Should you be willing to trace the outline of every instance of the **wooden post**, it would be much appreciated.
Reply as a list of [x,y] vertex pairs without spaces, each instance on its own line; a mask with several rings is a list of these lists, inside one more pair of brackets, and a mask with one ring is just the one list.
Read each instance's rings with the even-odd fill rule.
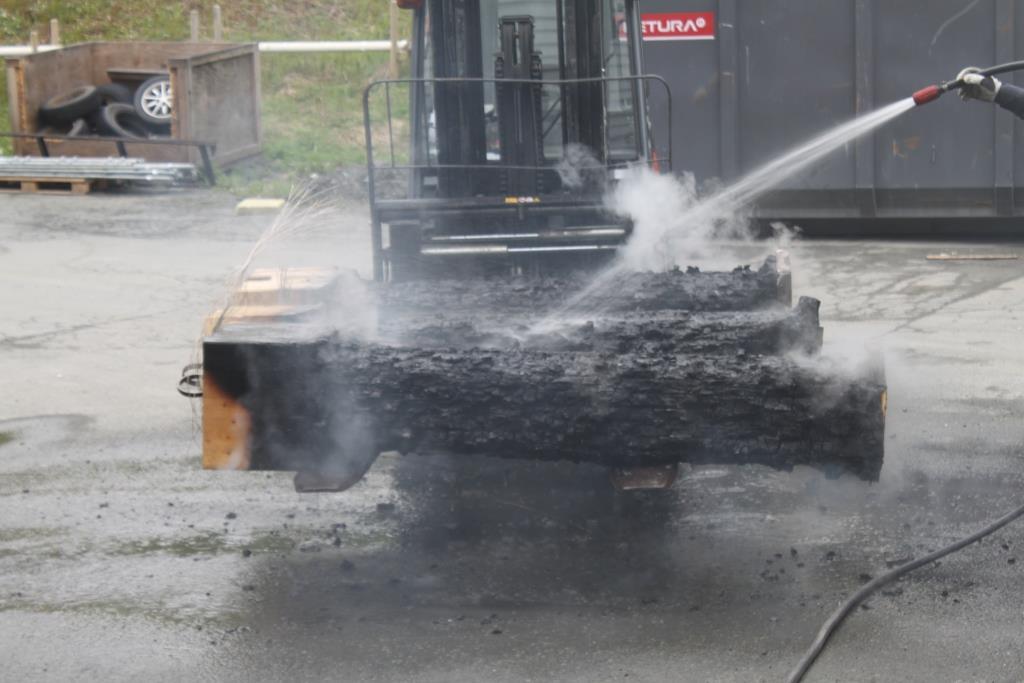
[[32,30],[30,33],[30,39],[29,39],[31,50],[34,53],[38,51],[39,41],[39,36],[38,31]]
[[390,41],[389,74],[389,78],[393,79],[398,78],[398,34],[399,12],[397,4],[394,0],[389,0],[389,37]]
[[223,30],[221,6],[218,3],[213,6],[213,38],[215,42],[221,42],[223,39]]
[[49,41],[51,45],[61,45],[60,34],[60,27],[59,20],[55,18],[50,20],[50,32]]
[[199,42],[200,22],[198,10],[190,10],[190,38],[192,42]]

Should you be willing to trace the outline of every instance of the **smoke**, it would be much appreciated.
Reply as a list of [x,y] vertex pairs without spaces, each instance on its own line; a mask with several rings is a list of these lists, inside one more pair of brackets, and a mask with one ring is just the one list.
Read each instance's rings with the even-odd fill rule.
[[604,164],[600,162],[587,146],[576,143],[570,143],[565,149],[563,158],[554,166],[564,188],[576,190],[595,187],[599,188],[605,185],[607,173]]
[[537,327],[549,326],[553,318],[570,316],[580,305],[587,306],[598,300],[605,289],[617,286],[623,274],[631,270],[662,269],[677,266],[699,264],[706,267],[722,239],[749,239],[752,235],[749,224],[753,203],[766,192],[799,175],[849,142],[879,127],[914,108],[914,98],[906,98],[875,111],[838,125],[772,159],[727,186],[711,189],[701,199],[693,176],[683,175],[680,180],[657,174],[643,167],[631,169],[608,194],[606,203],[610,212],[630,218],[634,224],[634,234],[617,259],[571,300],[538,323]]
[[702,202],[700,189],[692,172],[681,176],[663,175],[641,166],[631,168],[606,196],[605,202],[610,211],[633,222],[633,234],[621,255],[625,268],[634,271],[652,270],[659,271],[679,267],[702,264],[721,252],[723,240],[749,240],[753,238],[749,208],[732,202]]
[[376,300],[367,281],[361,278],[357,272],[347,269],[340,272],[335,289],[325,308],[325,322],[342,339],[366,341],[374,340],[379,336],[378,309]]

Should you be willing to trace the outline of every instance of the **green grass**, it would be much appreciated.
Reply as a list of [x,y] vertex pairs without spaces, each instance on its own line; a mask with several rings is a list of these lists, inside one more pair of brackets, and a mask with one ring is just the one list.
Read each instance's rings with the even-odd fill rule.
[[0,432],[0,447],[14,440],[15,436],[13,432]]
[[[387,53],[349,53],[345,54],[261,54],[264,158],[222,175],[221,184],[234,193],[285,196],[291,186],[313,174],[327,174],[341,166],[365,164],[361,101],[362,90],[371,80],[387,76]],[[188,13],[193,7],[200,10],[206,36],[211,19],[213,1],[156,0],[4,0],[0,5],[0,44],[27,43],[30,30],[38,30],[42,41],[47,41],[49,19],[59,19],[64,44],[92,40],[180,40],[188,37]],[[243,42],[261,40],[334,40],[383,39],[388,37],[388,8],[386,0],[236,0],[222,4],[226,40]],[[0,130],[9,130],[6,83],[0,74]],[[403,98],[395,94],[393,115],[400,119],[407,109]],[[410,16],[402,11],[402,37],[409,36]],[[0,153],[10,153],[9,141],[0,139]]]
[[230,552],[241,552],[243,547],[257,553],[281,553],[291,551],[298,544],[295,540],[277,535],[264,535],[255,537],[245,543],[239,543],[219,533],[210,532],[182,538],[155,538],[144,541],[131,541],[120,544],[106,552],[115,555],[140,555],[152,553],[165,553],[181,557],[189,557],[197,555],[212,555]]

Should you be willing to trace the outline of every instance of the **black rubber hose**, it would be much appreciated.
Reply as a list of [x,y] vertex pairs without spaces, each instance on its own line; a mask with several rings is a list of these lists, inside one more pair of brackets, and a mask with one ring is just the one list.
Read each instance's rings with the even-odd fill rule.
[[[979,71],[980,74],[986,76],[993,76],[1014,71],[1024,70],[1024,60],[993,66]],[[941,86],[944,91],[947,91],[959,88],[963,85],[962,80],[957,79],[946,83]]]
[[[800,683],[824,648],[832,634],[849,614],[854,609],[866,598],[882,587],[910,572],[964,548],[991,534],[1024,515],[1023,505],[974,534],[923,557],[912,561],[876,578],[863,586],[851,596],[831,614],[819,631],[815,640],[787,679],[789,683]],[[1024,62],[1017,62],[1020,68],[1024,68]],[[1006,71],[1014,70],[1007,67]]]
[[995,66],[983,70],[979,73],[986,76],[993,76],[1004,73],[1018,71],[1024,69],[1024,60],[1002,64]]

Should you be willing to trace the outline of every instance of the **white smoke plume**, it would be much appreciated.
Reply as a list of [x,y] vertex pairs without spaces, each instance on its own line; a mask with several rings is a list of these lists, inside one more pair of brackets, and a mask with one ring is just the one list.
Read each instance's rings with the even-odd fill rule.
[[576,143],[570,143],[565,149],[562,159],[556,164],[555,169],[561,180],[563,187],[570,189],[579,189],[589,185],[604,184],[606,180],[606,172],[604,166],[587,146]]
[[633,220],[633,233],[621,256],[627,270],[660,270],[702,264],[715,254],[724,239],[752,239],[748,207],[729,202],[703,202],[693,173],[676,176],[659,174],[645,167],[631,168],[606,197],[606,204],[613,213]]

